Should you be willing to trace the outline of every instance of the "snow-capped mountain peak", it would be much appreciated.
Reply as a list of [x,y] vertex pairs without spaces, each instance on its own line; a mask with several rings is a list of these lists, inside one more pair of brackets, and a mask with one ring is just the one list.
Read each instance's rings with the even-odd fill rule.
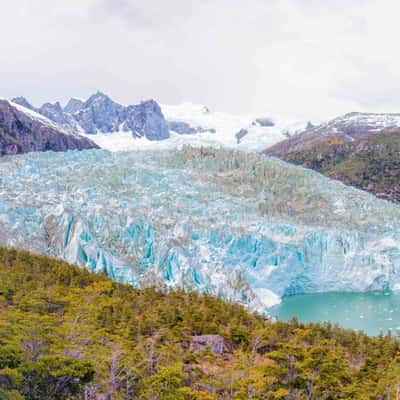
[[373,113],[351,112],[315,126],[311,124],[298,135],[290,137],[284,141],[276,144],[271,147],[266,146],[265,154],[279,157],[287,154],[315,148],[324,144],[338,144],[353,141],[366,136],[383,133],[396,132],[400,130],[400,114],[392,113]]
[[[135,105],[122,105],[116,102],[109,96],[99,90],[86,100],[71,98],[64,108],[58,103],[46,103],[39,108],[35,108],[23,97],[15,98],[15,102],[49,119],[69,132],[87,135],[100,146],[113,151],[143,148],[175,148],[187,144],[194,146],[209,146],[235,148],[247,151],[258,151],[270,146],[286,138],[299,129],[293,130],[292,123],[284,119],[276,118],[268,114],[264,115],[237,115],[210,110],[207,106],[188,102],[176,105],[160,105],[154,100],[147,100]],[[302,130],[307,124],[302,123]]]
[[163,113],[169,122],[172,131],[175,131],[171,126],[184,123],[190,126],[194,131],[200,134],[187,139],[193,145],[200,144],[215,145],[223,147],[236,148],[248,151],[257,151],[261,148],[270,146],[286,138],[287,136],[306,128],[306,122],[294,123],[289,120],[277,118],[270,115],[237,115],[221,112],[214,111],[203,105],[188,103],[184,103],[177,105],[161,105]]

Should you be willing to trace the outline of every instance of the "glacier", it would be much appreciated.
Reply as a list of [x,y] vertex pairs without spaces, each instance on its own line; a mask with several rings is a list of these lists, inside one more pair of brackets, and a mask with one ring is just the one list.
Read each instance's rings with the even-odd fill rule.
[[64,153],[33,153],[0,159],[0,245],[19,247],[61,258],[94,271],[105,272],[113,279],[139,287],[156,285],[165,288],[183,287],[209,293],[244,304],[253,309],[263,310],[287,295],[331,291],[367,291],[400,289],[400,207],[311,171],[260,155],[224,149],[183,147],[179,150],[121,152],[112,153],[105,150],[71,151]]

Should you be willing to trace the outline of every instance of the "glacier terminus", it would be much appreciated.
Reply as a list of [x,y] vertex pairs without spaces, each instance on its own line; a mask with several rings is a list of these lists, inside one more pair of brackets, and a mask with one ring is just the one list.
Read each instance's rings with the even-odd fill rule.
[[400,289],[400,207],[326,178],[316,172],[293,166],[272,158],[225,149],[185,147],[166,151],[142,151],[111,153],[104,150],[71,151],[64,153],[33,153],[0,159],[0,244],[24,248],[35,252],[52,255],[95,271],[106,271],[111,278],[138,287],[157,285],[168,288],[179,287],[194,289],[244,304],[253,309],[264,310],[286,295],[332,291],[367,291]]

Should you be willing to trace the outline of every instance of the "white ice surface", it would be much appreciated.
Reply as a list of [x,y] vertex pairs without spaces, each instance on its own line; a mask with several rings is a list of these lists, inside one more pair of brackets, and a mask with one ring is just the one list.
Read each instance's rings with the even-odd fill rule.
[[[254,152],[263,150],[286,138],[288,134],[296,134],[306,126],[306,122],[291,121],[284,119],[271,119],[276,125],[272,127],[264,127],[252,124],[258,116],[239,116],[226,113],[209,111],[205,106],[188,103],[178,105],[162,105],[162,111],[167,121],[184,122],[195,128],[212,129],[216,133],[206,132],[184,135],[172,132],[169,139],[161,141],[151,141],[145,138],[134,138],[130,132],[100,133],[93,135],[85,135],[102,148],[113,152],[137,150],[161,150],[179,148],[185,145],[190,145],[194,147],[206,146],[231,148],[246,151]],[[243,128],[249,132],[238,142],[235,135]]]

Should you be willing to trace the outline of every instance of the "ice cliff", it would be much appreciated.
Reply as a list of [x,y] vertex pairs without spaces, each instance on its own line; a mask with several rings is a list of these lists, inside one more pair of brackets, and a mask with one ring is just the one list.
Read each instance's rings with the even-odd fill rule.
[[356,291],[400,289],[400,207],[384,201],[313,172],[265,157],[226,150],[185,148],[179,151],[110,153],[98,150],[79,152],[32,154],[0,159],[0,243],[56,256],[97,271],[106,271],[112,278],[138,286],[158,284],[169,287],[182,286],[208,292],[261,309],[277,300],[277,296],[322,291]]

